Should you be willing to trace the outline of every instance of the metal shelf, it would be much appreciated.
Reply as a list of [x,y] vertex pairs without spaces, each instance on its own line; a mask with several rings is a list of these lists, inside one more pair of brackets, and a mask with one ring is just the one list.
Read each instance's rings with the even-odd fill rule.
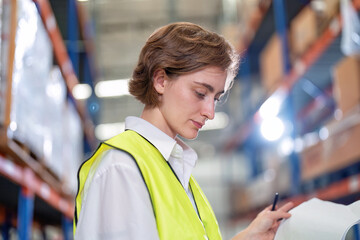
[[[331,44],[336,40],[341,32],[342,24],[342,20],[340,15],[337,15],[316,41],[311,46],[305,53],[305,54],[295,61],[292,68],[283,76],[279,87],[269,96],[277,94],[281,96],[283,101],[287,98],[291,90],[300,79],[315,65],[328,49]],[[321,188],[314,189],[309,193],[293,193],[289,192],[287,196],[283,196],[282,203],[290,201],[294,202],[297,205],[305,201],[315,197],[325,200],[336,201],[344,203],[347,201],[352,201],[360,199],[360,174],[356,174],[333,182]],[[254,113],[250,115],[249,119],[245,121],[237,128],[233,132],[229,139],[224,145],[223,151],[228,152],[233,151],[237,148],[242,147],[251,136],[254,131],[259,118],[258,108]],[[255,207],[252,209],[248,209],[243,212],[234,213],[232,217],[234,221],[241,219],[253,219],[262,208]],[[316,108],[316,99],[308,103],[299,113],[296,117],[306,117],[312,110]],[[360,0],[354,0],[353,3],[354,7],[358,10],[360,9]],[[329,93],[330,89],[325,89],[325,93]]]
[[28,167],[22,167],[12,161],[1,155],[0,156],[0,174],[4,176],[13,182],[20,186],[25,187],[38,196],[46,202],[69,218],[73,217],[74,210],[74,206],[73,201],[60,195],[58,191],[51,186],[46,182],[35,175],[33,170]]
[[[294,63],[294,67],[290,69],[289,73],[284,76],[279,87],[273,94],[280,93],[284,99],[294,85],[319,58],[326,51],[328,47],[335,39],[341,32],[341,16],[339,15],[334,18],[332,22],[319,38],[305,53],[305,54]],[[235,134],[231,137],[229,141],[225,143],[224,151],[228,152],[232,150],[243,143],[249,136],[253,130],[254,122],[256,122],[258,118],[259,113],[260,112],[256,111],[253,116],[235,131]],[[360,0],[354,1],[354,5],[356,9],[360,9]]]
[[[7,133],[10,122],[12,76],[15,48],[15,39],[17,24],[17,1],[15,0],[8,3],[11,9],[11,16],[9,38],[9,48],[7,76],[7,89],[5,99],[5,115],[3,124],[0,128],[0,167],[1,183],[7,186],[12,186],[4,197],[0,198],[0,205],[3,204],[17,212],[17,224],[19,239],[29,239],[33,220],[38,221],[36,218],[47,218],[48,220],[41,221],[45,224],[50,224],[52,220],[56,219],[59,225],[63,224],[64,234],[64,239],[71,239],[72,231],[71,229],[74,210],[74,197],[65,192],[61,182],[41,161],[24,146],[12,139],[9,139]],[[68,94],[72,99],[79,114],[82,124],[83,131],[87,142],[91,148],[96,148],[97,142],[94,133],[94,127],[84,102],[76,101],[72,95],[72,90],[79,82],[58,27],[50,5],[48,0],[32,0],[36,5],[50,40],[52,44],[55,60],[59,67],[66,84]],[[75,7],[76,1],[71,0]],[[4,211],[0,211],[2,215]]]
[[[79,82],[74,70],[66,48],[59,29],[57,26],[55,18],[52,10],[48,0],[33,0],[38,6],[39,12],[42,19],[45,27],[48,33],[53,46],[55,58],[65,80],[69,95],[73,97],[72,94],[72,90]],[[97,144],[97,141],[94,134],[94,127],[90,117],[88,114],[86,107],[84,103],[79,101],[74,101],[83,123],[83,129],[86,137],[91,147],[95,148]]]

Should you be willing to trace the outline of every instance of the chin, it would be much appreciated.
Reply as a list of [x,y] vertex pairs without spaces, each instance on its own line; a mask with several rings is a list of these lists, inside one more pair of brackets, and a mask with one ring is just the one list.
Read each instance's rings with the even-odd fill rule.
[[188,132],[180,134],[179,135],[184,138],[190,140],[196,139],[198,135],[198,130],[194,131],[193,129],[191,132]]

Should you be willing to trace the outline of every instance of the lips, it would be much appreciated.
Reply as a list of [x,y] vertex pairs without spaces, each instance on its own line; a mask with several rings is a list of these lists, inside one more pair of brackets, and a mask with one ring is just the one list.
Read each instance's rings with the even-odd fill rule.
[[193,120],[192,121],[196,128],[197,127],[199,129],[201,129],[202,128],[204,124],[201,123]]

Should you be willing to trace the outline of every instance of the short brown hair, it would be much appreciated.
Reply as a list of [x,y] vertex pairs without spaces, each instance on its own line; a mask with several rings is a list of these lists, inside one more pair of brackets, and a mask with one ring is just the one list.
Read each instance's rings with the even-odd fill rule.
[[138,62],[133,72],[132,78],[129,83],[129,92],[144,104],[148,106],[154,107],[158,105],[158,94],[154,88],[153,83],[153,76],[156,70],[163,69],[170,78],[176,78],[177,76],[197,71],[209,66],[216,66],[228,72],[228,77],[225,89],[230,88],[231,83],[236,74],[238,63],[238,56],[230,43],[221,36],[213,32],[208,31],[196,24],[184,22],[179,22],[166,25],[156,30],[148,39],[140,54]]

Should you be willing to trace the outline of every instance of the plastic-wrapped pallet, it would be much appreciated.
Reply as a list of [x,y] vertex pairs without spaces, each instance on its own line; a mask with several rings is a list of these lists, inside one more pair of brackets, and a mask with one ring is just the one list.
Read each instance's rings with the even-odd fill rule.
[[44,141],[43,148],[44,163],[49,168],[60,178],[63,174],[64,170],[63,165],[63,160],[65,156],[63,152],[64,136],[67,130],[63,124],[64,118],[64,113],[66,106],[66,86],[59,68],[56,65],[51,71],[47,82],[45,86],[45,90],[46,94],[43,100],[44,115],[41,116],[41,121],[43,124],[42,129]]
[[82,125],[78,113],[72,104],[67,102],[66,85],[58,66],[53,67],[53,58],[52,45],[33,1],[29,0],[18,0],[18,27],[16,35],[16,44],[13,77],[12,93],[11,122],[8,136],[19,141],[29,148],[64,184],[65,190],[71,193],[75,193],[76,189],[76,173],[82,158],[83,149],[82,145],[83,137]]
[[9,35],[10,15],[10,5],[8,2],[4,2],[0,0],[0,33],[2,37],[0,37],[0,126],[4,122],[5,110],[6,77],[7,66],[8,60],[8,40],[7,36]]
[[76,194],[77,188],[77,171],[82,161],[83,157],[83,130],[81,121],[78,113],[72,103],[73,102],[68,102],[64,112],[63,121],[64,130],[63,141],[63,168],[67,170],[63,172],[62,178],[64,190],[71,194]]
[[16,41],[15,56],[13,70],[12,101],[11,114],[10,113],[11,122],[8,134],[10,138],[14,138],[28,146],[38,157],[43,158],[43,151],[45,131],[44,116],[48,116],[44,105],[47,98],[46,88],[53,62],[52,46],[37,9],[33,1],[29,0],[20,0],[18,3],[18,23],[15,43]]

